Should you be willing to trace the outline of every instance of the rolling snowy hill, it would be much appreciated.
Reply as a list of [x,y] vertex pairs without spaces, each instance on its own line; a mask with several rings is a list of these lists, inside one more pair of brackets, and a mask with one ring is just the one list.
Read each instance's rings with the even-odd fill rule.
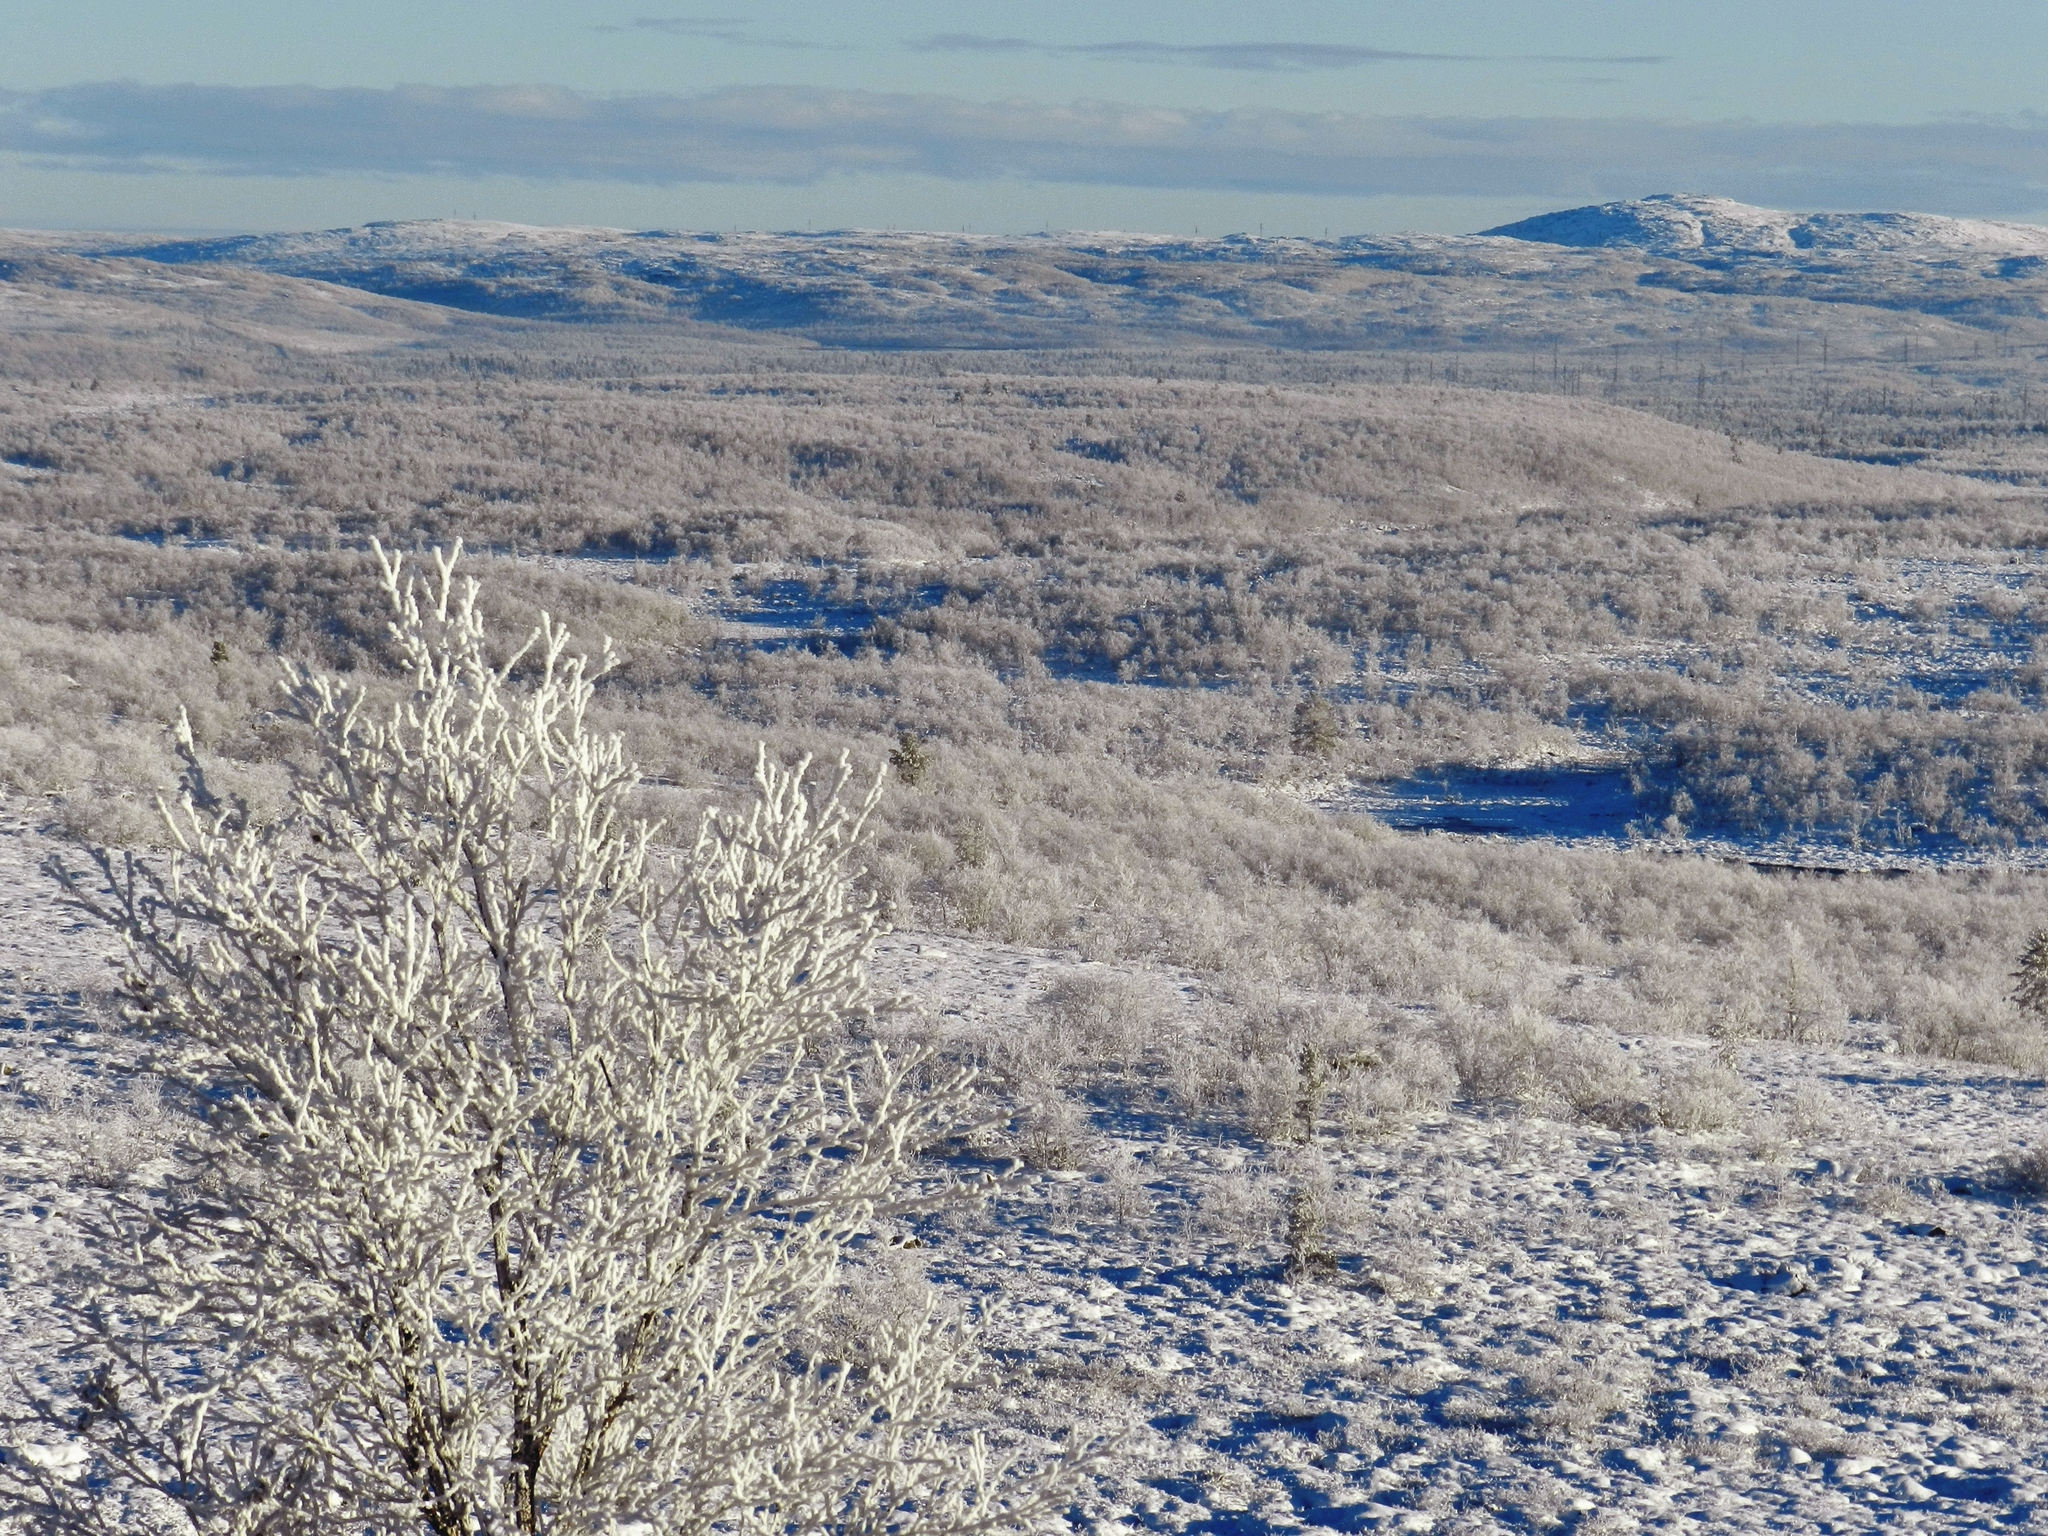
[[1909,213],[1791,213],[1755,207],[1724,198],[1660,194],[1641,199],[1606,203],[1546,214],[1485,231],[1488,236],[1582,248],[1626,248],[1673,260],[1698,261],[1734,255],[1783,257],[1790,261],[1825,261],[1852,253],[1867,258],[2040,256],[2048,253],[2048,227]]
[[[1411,235],[1320,240],[1251,237],[1181,238],[1111,233],[1004,237],[860,231],[784,234],[559,228],[433,220],[311,232],[97,248],[167,264],[249,267],[492,315],[594,322],[688,319],[860,348],[1121,346],[1137,343],[1263,344],[1312,349],[1553,346],[1684,333],[1710,312],[1718,323],[1754,325],[1744,304],[1718,315],[1721,298],[1769,297],[1831,305],[1824,322],[1849,334],[1909,312],[2002,333],[2048,320],[2048,229],[1900,213],[1796,215],[1708,197],[1662,196],[1553,213],[1474,236]],[[1815,329],[1823,320],[1795,310],[1776,323]]]

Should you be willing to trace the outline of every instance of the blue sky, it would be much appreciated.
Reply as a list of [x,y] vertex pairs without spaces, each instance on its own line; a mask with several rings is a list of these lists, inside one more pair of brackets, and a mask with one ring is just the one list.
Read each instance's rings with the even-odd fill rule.
[[669,227],[1126,228],[1332,232],[1475,228],[1546,209],[1661,190],[1702,191],[1795,207],[1901,207],[2010,218],[2048,217],[2048,6],[2034,4],[1776,3],[1387,3],[946,5],[858,0],[666,7],[654,0],[570,7],[519,0],[339,3],[0,0],[0,226],[268,230],[438,215]]

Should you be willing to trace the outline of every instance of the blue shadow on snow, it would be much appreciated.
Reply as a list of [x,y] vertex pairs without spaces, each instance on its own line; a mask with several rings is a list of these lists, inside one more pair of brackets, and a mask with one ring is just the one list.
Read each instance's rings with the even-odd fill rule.
[[1501,768],[1448,767],[1419,773],[1374,787],[1362,807],[1394,829],[1557,839],[1604,839],[1626,842],[1628,823],[1644,814],[1644,806],[1628,770],[1613,767]]

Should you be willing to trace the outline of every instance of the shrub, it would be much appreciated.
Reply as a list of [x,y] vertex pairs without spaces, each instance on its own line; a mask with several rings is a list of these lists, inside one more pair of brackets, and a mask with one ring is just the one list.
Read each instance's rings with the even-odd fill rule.
[[1051,1088],[1031,1100],[1018,1115],[1018,1145],[1025,1161],[1033,1167],[1053,1171],[1076,1170],[1084,1158],[1089,1128],[1086,1112],[1070,1098]]
[[1711,1132],[1724,1129],[1739,1119],[1748,1093],[1741,1075],[1715,1061],[1703,1059],[1665,1077],[1660,1083],[1656,1103],[1657,1120],[1667,1128],[1685,1133]]
[[1079,1052],[1095,1060],[1129,1066],[1145,1058],[1152,1050],[1156,1032],[1168,1014],[1169,1004],[1161,986],[1145,978],[1102,967],[1063,976],[1038,1001],[1038,1010],[1049,1023],[1069,1035]]
[[298,673],[286,691],[320,756],[295,772],[292,814],[261,824],[210,788],[188,730],[172,857],[160,868],[97,853],[111,896],[61,870],[70,898],[123,931],[134,955],[131,1007],[213,1114],[186,1150],[184,1176],[149,1200],[108,1206],[65,1318],[81,1394],[31,1404],[36,1420],[81,1437],[89,1474],[74,1481],[17,1456],[0,1467],[10,1497],[62,1529],[129,1528],[149,1497],[179,1507],[196,1530],[306,1532],[882,1529],[980,1530],[1038,1521],[1063,1500],[1068,1467],[1024,1479],[937,1428],[972,1341],[922,1305],[873,1319],[859,1366],[815,1347],[878,1222],[952,1198],[914,1183],[909,1158],[961,1122],[967,1076],[916,1056],[855,1047],[844,1025],[866,1005],[864,961],[878,919],[846,867],[873,798],[848,799],[846,766],[822,793],[760,755],[751,810],[706,818],[691,854],[671,871],[621,802],[640,779],[618,740],[585,729],[595,678],[551,620],[505,665],[490,664],[475,592],[446,559],[425,589],[386,559],[382,574],[411,691],[382,715],[336,678]]
[[899,733],[897,744],[890,754],[888,761],[905,787],[915,787],[928,775],[933,762],[933,753],[930,747],[913,732],[906,729]]
[[2048,1196],[2048,1146],[2011,1151],[1998,1159],[1994,1166],[1994,1181],[1998,1187],[2024,1199],[2039,1200]]
[[1807,1044],[1838,1045],[1848,1036],[1848,1016],[1837,991],[1798,930],[1788,927],[1784,933],[1773,993],[1774,1015],[1766,1024],[1765,1032],[1776,1038]]
[[1288,1190],[1286,1213],[1286,1273],[1297,1279],[1329,1274],[1336,1269],[1336,1256],[1328,1246],[1332,1189],[1326,1172],[1312,1171],[1295,1180]]
[[1590,1033],[1576,1032],[1559,1044],[1550,1069],[1559,1095],[1575,1117],[1618,1131],[1647,1130],[1658,1118],[1652,1087],[1637,1063],[1611,1041]]
[[1292,750],[1298,755],[1327,758],[1335,752],[1340,742],[1339,723],[1336,711],[1327,701],[1316,698],[1304,698],[1297,705],[1294,712],[1289,737]]
[[1557,1026],[1530,1007],[1517,1002],[1505,1009],[1486,1009],[1452,999],[1440,1003],[1440,1029],[1464,1098],[1475,1100],[1508,1100],[1528,1103],[1543,1095],[1549,1082],[1549,1059],[1557,1039]]
[[2022,996],[2003,996],[1995,979],[1986,977],[1952,981],[1921,975],[1908,975],[1890,988],[1886,1007],[1894,1022],[1899,1049],[1914,1054],[1980,1062],[2025,1071],[2037,1070],[2048,1061],[2048,1031],[2040,1015],[2029,1012]]
[[1457,1078],[1441,1047],[1434,1041],[1390,1033],[1374,1045],[1378,1066],[1346,1075],[1339,1094],[1339,1124],[1344,1133],[1358,1135],[1384,1135],[1406,1126],[1415,1115],[1442,1112],[1457,1095]]

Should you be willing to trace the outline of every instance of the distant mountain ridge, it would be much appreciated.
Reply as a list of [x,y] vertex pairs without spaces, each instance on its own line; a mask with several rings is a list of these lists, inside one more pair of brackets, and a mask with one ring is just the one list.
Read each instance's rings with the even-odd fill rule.
[[1481,232],[1485,236],[1581,248],[1629,248],[1680,261],[1719,256],[1824,256],[1839,253],[1917,254],[1931,251],[1994,254],[2048,254],[2048,227],[1900,212],[1800,214],[1752,206],[1725,198],[1679,194],[1658,194],[1639,199],[1612,202],[1543,214]]
[[[1360,236],[1326,240],[1238,235],[1205,238],[1116,233],[1004,236],[847,230],[813,233],[715,233],[427,220],[308,232],[71,247],[78,255],[232,267],[320,281],[472,313],[562,322],[706,324],[851,349],[1058,349],[1169,345],[1252,345],[1319,350],[1606,346],[1699,332],[1703,315],[1721,305],[1728,334],[1826,329],[1841,346],[1893,347],[1901,315],[1917,314],[1956,330],[1921,338],[1932,348],[1969,351],[1990,331],[2009,344],[2037,326],[2048,345],[2048,228],[1907,213],[1803,214],[1751,207],[1722,197],[1666,194],[1544,214],[1475,235]],[[1760,319],[1752,298],[1778,305]]]

